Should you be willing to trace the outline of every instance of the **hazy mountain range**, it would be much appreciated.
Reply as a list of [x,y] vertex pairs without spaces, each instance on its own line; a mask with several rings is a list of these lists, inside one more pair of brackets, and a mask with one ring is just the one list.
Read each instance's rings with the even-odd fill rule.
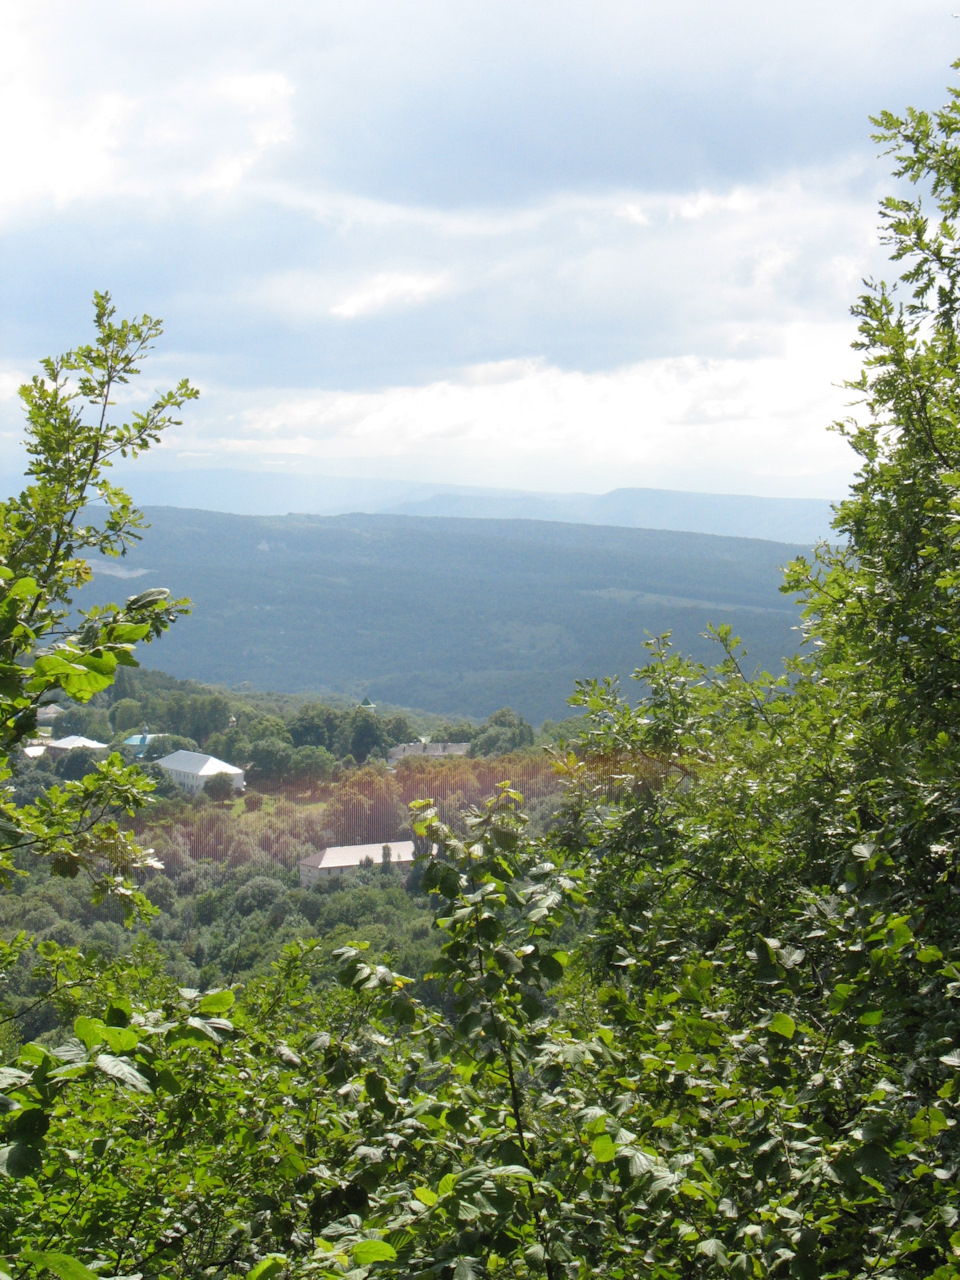
[[601,495],[586,493],[543,493],[388,480],[264,473],[222,469],[171,472],[117,468],[116,477],[140,504],[176,506],[251,515],[281,515],[289,513],[328,515],[354,513],[541,520],[634,528],[665,529],[809,544],[829,534],[832,504],[828,499],[793,499],[688,492],[643,488],[622,488]]

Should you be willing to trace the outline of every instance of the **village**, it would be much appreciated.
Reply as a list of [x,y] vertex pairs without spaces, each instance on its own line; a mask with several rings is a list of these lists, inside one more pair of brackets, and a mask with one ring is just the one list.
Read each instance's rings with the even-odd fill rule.
[[[298,861],[299,884],[306,889],[324,880],[351,874],[362,868],[377,865],[390,866],[405,874],[417,857],[414,840],[393,840],[337,845],[321,848]],[[160,757],[152,762],[186,797],[195,798],[204,795],[222,802],[245,794],[247,787],[246,770],[206,752],[180,748]],[[78,749],[97,754],[110,752],[110,745],[79,734],[53,737],[54,727],[61,708],[56,704],[50,704],[38,710],[38,736],[28,741],[23,750],[28,759],[37,760],[45,756],[55,761]],[[441,761],[467,756],[470,742],[434,742],[423,739],[390,747],[386,755],[386,769],[392,773],[399,762],[412,760]],[[131,760],[142,760],[151,743],[168,735],[148,732],[145,728],[122,739],[123,755]],[[375,705],[366,698],[358,705],[367,712],[375,712]]]

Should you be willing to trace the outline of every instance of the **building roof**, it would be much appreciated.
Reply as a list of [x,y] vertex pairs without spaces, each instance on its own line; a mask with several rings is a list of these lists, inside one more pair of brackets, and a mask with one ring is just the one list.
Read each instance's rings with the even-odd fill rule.
[[186,750],[179,750],[161,758],[156,762],[163,768],[178,771],[200,777],[208,777],[223,773],[234,775],[242,775],[244,770],[207,754]]
[[93,750],[106,750],[108,745],[79,735],[70,735],[60,739],[51,741],[46,745],[52,748],[66,751],[79,747],[83,747]]
[[152,733],[141,733],[128,736],[124,741],[124,745],[132,746],[145,745],[155,738],[163,735]]
[[378,865],[382,862],[383,850],[385,845],[389,847],[391,852],[391,861],[395,863],[408,863],[413,861],[415,856],[414,841],[385,841],[368,844],[329,847],[325,850],[316,852],[301,860],[301,865],[327,870],[336,869],[349,869],[359,867],[366,858]]

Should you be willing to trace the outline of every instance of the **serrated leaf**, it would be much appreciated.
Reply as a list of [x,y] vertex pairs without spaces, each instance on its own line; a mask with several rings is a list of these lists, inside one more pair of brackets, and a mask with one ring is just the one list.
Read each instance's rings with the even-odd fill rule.
[[517,1164],[510,1164],[492,1167],[487,1171],[489,1177],[515,1177],[531,1181],[533,1180],[533,1175],[527,1167]]
[[52,1050],[53,1056],[66,1063],[72,1064],[85,1063],[88,1057],[86,1048],[77,1038],[72,1037]]
[[95,1063],[97,1068],[126,1086],[142,1093],[152,1093],[151,1086],[143,1075],[129,1062],[125,1059],[106,1054],[99,1054]]

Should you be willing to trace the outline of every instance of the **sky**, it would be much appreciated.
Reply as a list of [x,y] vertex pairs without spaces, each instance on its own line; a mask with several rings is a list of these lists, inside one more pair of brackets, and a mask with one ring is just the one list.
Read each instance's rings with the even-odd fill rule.
[[892,275],[877,235],[877,202],[893,185],[870,134],[870,114],[942,103],[960,45],[954,0],[851,0],[785,5],[735,0],[591,1],[278,0],[274,3],[166,0],[159,5],[1,0],[0,34],[0,474],[20,466],[17,388],[42,356],[89,339],[92,291],[109,289],[120,313],[162,316],[166,334],[143,379],[146,392],[188,375],[202,394],[144,465],[168,471],[202,466],[593,493],[623,486],[837,498],[850,480],[856,460],[829,423],[847,412],[842,381],[858,371],[849,309],[865,276]]

